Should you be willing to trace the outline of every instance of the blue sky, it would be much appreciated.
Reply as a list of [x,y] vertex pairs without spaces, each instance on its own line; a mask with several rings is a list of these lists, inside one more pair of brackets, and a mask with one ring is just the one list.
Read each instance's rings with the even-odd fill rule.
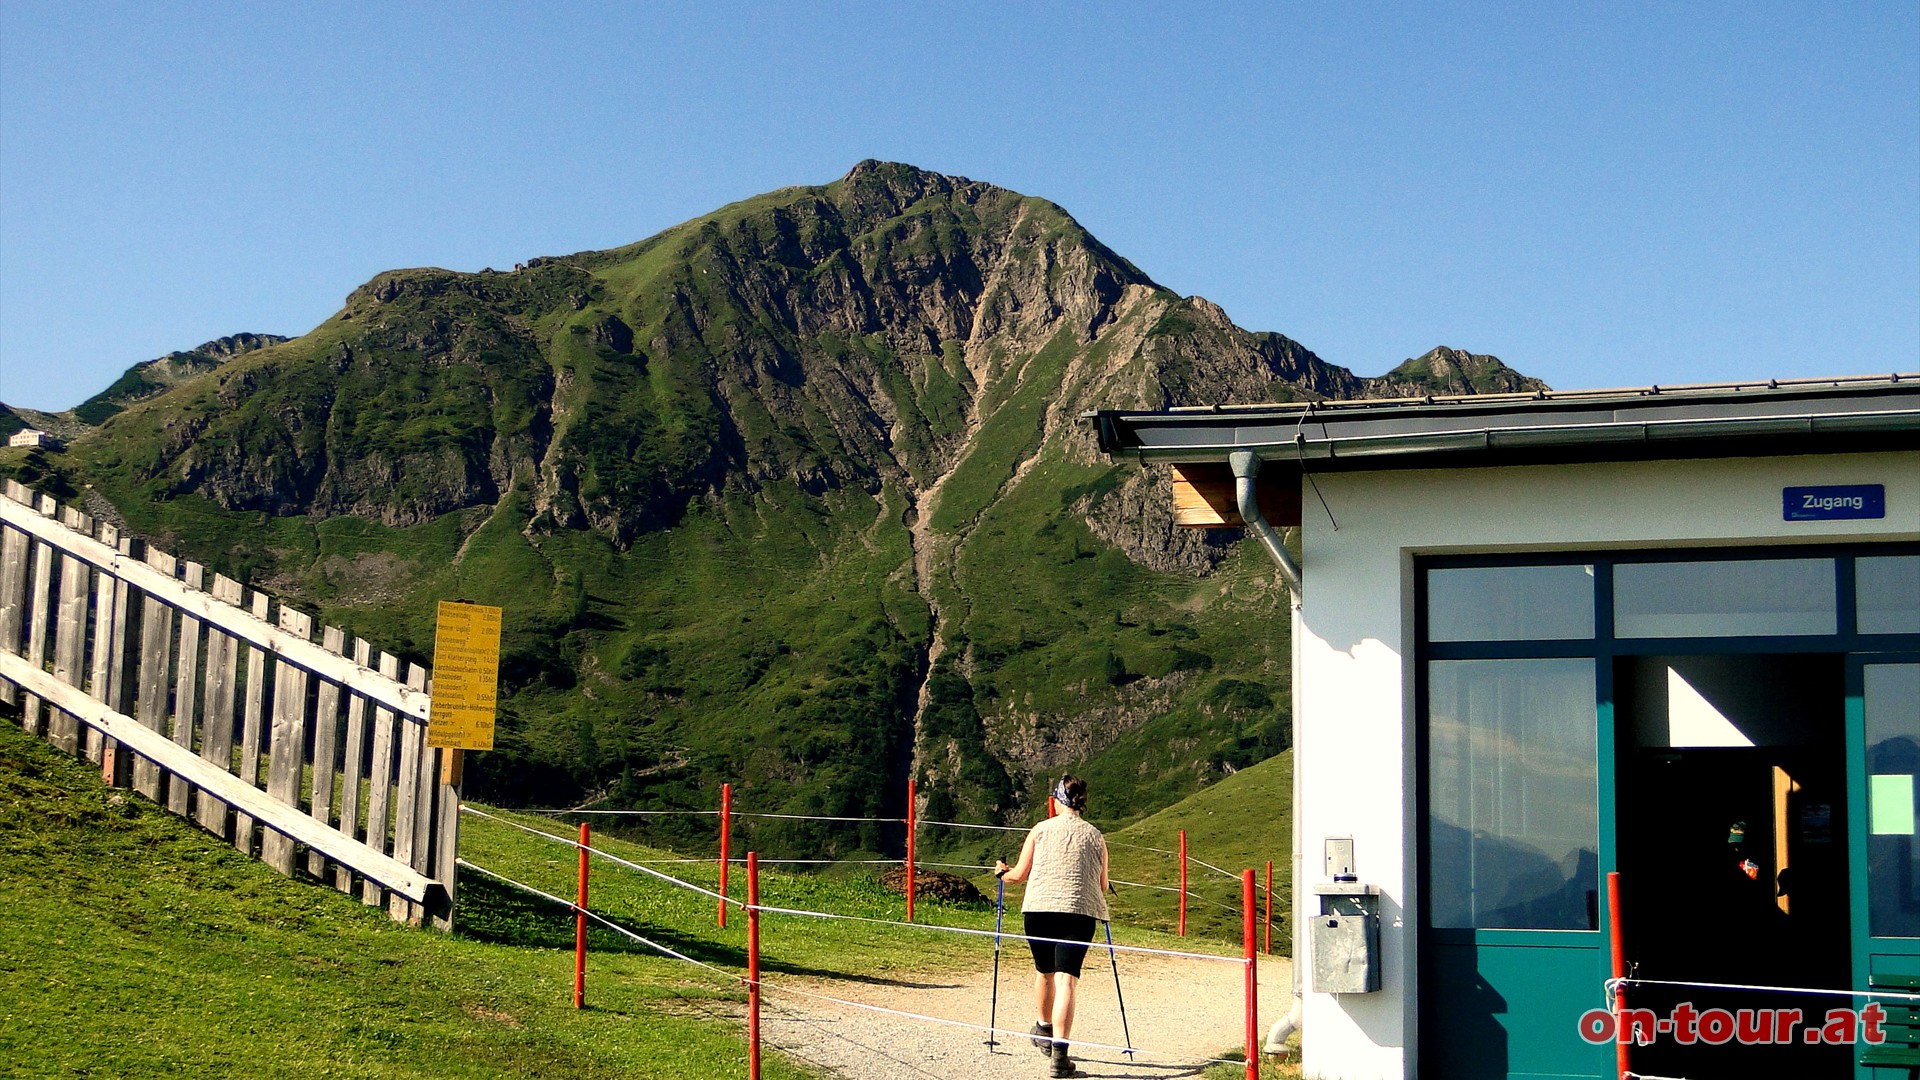
[[1247,329],[1279,331],[1364,375],[1441,344],[1491,353],[1562,388],[1920,370],[1920,3],[1265,4],[1190,10],[1175,5],[41,4],[0,4],[0,400],[53,410],[78,404],[132,363],[238,331],[303,334],[377,271],[424,264],[467,270],[634,241],[725,203],[788,184],[828,182],[869,156],[972,177],[1052,199],[1165,286],[1211,298]]

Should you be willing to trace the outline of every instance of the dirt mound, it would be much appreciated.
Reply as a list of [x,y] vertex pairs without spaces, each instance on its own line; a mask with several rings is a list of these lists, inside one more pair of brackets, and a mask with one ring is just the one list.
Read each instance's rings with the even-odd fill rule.
[[[987,899],[972,882],[955,874],[925,869],[915,869],[915,897],[924,897],[950,903],[986,903]],[[905,894],[905,867],[888,868],[881,877],[883,886],[896,893]]]

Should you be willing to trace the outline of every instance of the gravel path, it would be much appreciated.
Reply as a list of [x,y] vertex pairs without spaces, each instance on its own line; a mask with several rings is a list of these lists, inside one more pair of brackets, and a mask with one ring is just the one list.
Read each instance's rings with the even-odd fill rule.
[[[1002,1044],[991,1052],[984,1043],[992,983],[991,967],[981,971],[858,982],[768,975],[762,1017],[764,1044],[850,1080],[1035,1078],[1047,1075],[1047,1062],[1025,1037],[1000,1036]],[[1141,1051],[1130,1060],[1121,1050],[1088,1049],[1074,1053],[1083,1077],[1162,1078],[1198,1076],[1209,1059],[1242,1045],[1244,969],[1240,964],[1122,953],[1119,958],[1120,986],[1133,1045]],[[1080,987],[1074,1035],[1087,1041],[1122,1046],[1125,1042],[1108,957],[1090,954]],[[1002,955],[997,1020],[1001,1029],[1024,1030],[1033,1022],[1032,969],[1023,950]],[[1287,1009],[1291,987],[1289,961],[1264,957],[1259,964],[1261,1032]],[[958,1021],[975,1027],[950,1026],[821,1001],[782,988]]]

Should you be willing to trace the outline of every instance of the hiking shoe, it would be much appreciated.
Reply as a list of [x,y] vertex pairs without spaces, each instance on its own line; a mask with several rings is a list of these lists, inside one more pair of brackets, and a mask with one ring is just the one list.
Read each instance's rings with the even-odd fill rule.
[[1066,1044],[1055,1044],[1052,1049],[1050,1076],[1056,1078],[1074,1077],[1078,1074],[1075,1062],[1069,1057]]
[[1053,1053],[1052,1027],[1050,1023],[1042,1021],[1036,1021],[1030,1030],[1032,1044],[1042,1053],[1049,1056]]

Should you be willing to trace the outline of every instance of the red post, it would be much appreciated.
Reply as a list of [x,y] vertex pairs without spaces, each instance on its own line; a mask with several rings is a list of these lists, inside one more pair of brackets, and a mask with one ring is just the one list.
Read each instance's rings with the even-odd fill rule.
[[759,900],[757,852],[750,850],[747,855],[748,980],[749,1080],[761,1080],[760,1006],[761,1002],[759,932]]
[[576,916],[576,959],[573,1002],[576,1009],[584,1008],[585,966],[586,956],[590,835],[590,825],[583,821],[579,827],[578,876]]
[[1245,1004],[1246,1080],[1258,1080],[1260,1031],[1258,1024],[1256,938],[1255,933],[1256,905],[1254,872],[1251,868],[1243,870],[1243,952],[1246,965]]
[[1185,830],[1179,830],[1179,881],[1178,936],[1186,936],[1188,890],[1188,855],[1187,834]]
[[1620,1080],[1625,1080],[1629,1075],[1629,1049],[1631,1041],[1623,1025],[1625,1006],[1625,991],[1616,981],[1624,978],[1626,970],[1623,937],[1621,929],[1621,903],[1620,876],[1618,872],[1608,872],[1607,878],[1612,979],[1616,980],[1613,996],[1613,1005],[1616,1039],[1616,1062]]
[[1264,951],[1267,955],[1271,955],[1273,891],[1273,866],[1272,861],[1268,860],[1265,865],[1265,904]]
[[723,783],[721,796],[718,892],[722,895],[718,903],[718,927],[726,928],[730,842],[730,805],[731,787],[730,783]]
[[915,887],[915,838],[917,822],[916,807],[916,780],[910,777],[907,784],[905,885],[906,895],[906,921],[910,923],[914,921]]
[[1048,800],[1048,817],[1053,819],[1057,814],[1057,808],[1055,796],[1049,795]]

